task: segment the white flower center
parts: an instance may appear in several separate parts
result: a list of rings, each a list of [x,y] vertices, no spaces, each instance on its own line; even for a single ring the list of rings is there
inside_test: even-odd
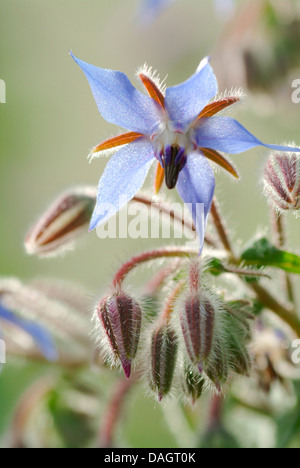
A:
[[[179,173],[185,166],[188,154],[195,150],[196,146],[193,140],[193,129],[189,126],[182,127],[178,123],[167,120],[166,121],[162,121],[151,137],[153,143],[155,156],[165,171],[165,180],[167,187],[171,189],[175,187],[178,179]]]
[[[195,150],[195,144],[193,141],[193,130],[189,125],[184,129],[178,130],[178,125],[169,120],[161,123],[159,127],[151,137],[154,147],[155,151],[155,155],[159,161],[164,154],[165,150],[168,146],[177,146],[180,148],[184,149],[185,155]]]

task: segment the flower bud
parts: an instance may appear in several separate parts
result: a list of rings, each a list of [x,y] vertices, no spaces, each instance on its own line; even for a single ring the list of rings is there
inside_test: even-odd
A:
[[[198,374],[189,363],[185,363],[183,372],[182,381],[182,386],[184,394],[191,399],[193,404],[201,397],[205,383],[205,379]]]
[[[150,387],[153,391],[157,392],[159,401],[161,401],[163,396],[167,394],[170,391],[174,374],[177,354],[178,342],[175,331],[168,325],[164,324],[160,326],[153,332],[151,342],[151,358],[149,374],[148,373]]]
[[[94,188],[86,187],[82,187],[69,190],[59,197],[33,227],[25,238],[25,248],[28,254],[34,254],[40,256],[48,256],[55,255],[64,249],[71,246],[74,242],[88,227],[95,203],[96,199],[96,193]]]
[[[129,377],[131,370],[131,362],[135,357],[137,352],[140,334],[142,317],[142,312],[140,307],[136,301],[123,291],[119,291],[101,301],[97,309],[97,313],[107,341],[115,358],[120,359],[123,368],[126,376]]]
[[[227,380],[229,373],[229,367],[228,356],[229,354],[226,346],[223,346],[221,340],[216,340],[216,345],[214,351],[214,356],[213,358],[205,370],[206,373],[209,378],[215,385],[218,391],[221,392],[221,387]]]
[[[272,152],[266,164],[264,171],[264,193],[276,210],[281,211],[288,211],[286,210],[297,211],[300,207],[300,157],[298,153],[288,153]]]
[[[197,365],[200,373],[203,371],[205,362],[209,356],[212,349],[214,337],[214,330],[215,314],[214,307],[210,300],[206,296],[202,297],[199,295],[195,294],[186,300],[185,303],[180,312],[180,320],[186,348],[190,359],[193,364]]]

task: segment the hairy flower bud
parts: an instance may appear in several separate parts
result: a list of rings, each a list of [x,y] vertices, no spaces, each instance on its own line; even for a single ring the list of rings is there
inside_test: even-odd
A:
[[[157,392],[159,401],[170,391],[173,379],[176,361],[178,345],[177,337],[175,331],[168,325],[164,324],[161,325],[153,332],[151,342],[151,356],[150,369],[148,375],[150,388],[155,392]]]
[[[210,299],[204,296],[202,298],[200,295],[194,294],[193,296],[188,298],[185,303],[180,312],[180,321],[187,352],[192,363],[198,366],[200,374],[203,370],[205,362],[209,356],[212,349],[214,337],[214,330],[215,314],[214,307]]]
[[[119,291],[101,301],[97,309],[97,313],[106,339],[115,358],[120,359],[121,364],[127,377],[130,377],[131,367],[131,362],[135,357],[137,352],[140,334],[142,317],[142,312],[140,307],[136,301],[123,291]]]
[[[201,397],[204,387],[205,379],[198,374],[189,363],[185,363],[184,366],[182,380],[182,387],[184,394],[192,400],[192,403],[195,403],[197,399]]]
[[[219,392],[221,391],[221,387],[227,380],[229,373],[229,353],[227,347],[222,345],[222,341],[217,339],[216,344],[214,351],[214,356],[212,360],[209,364],[205,371],[210,380],[214,383],[216,387]]]
[[[264,171],[264,193],[276,210],[281,211],[288,211],[286,210],[296,211],[300,209],[300,156],[296,153],[292,153],[272,152],[266,164]]]
[[[33,227],[25,238],[25,248],[27,253],[42,256],[49,256],[54,255],[73,244],[74,240],[87,230],[96,200],[96,193],[94,188],[86,187],[80,187],[69,190],[59,197]]]

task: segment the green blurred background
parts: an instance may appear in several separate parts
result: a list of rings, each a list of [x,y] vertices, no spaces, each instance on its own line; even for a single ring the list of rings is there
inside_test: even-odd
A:
[[[189,77],[205,55],[211,55],[221,86],[230,87],[228,73],[234,78],[233,86],[247,86],[243,74],[235,73],[238,47],[231,44],[224,55],[224,44],[231,33],[230,22],[217,15],[212,1],[178,0],[149,26],[139,24],[135,17],[139,2],[134,0],[0,0],[0,78],[5,80],[7,89],[6,104],[0,104],[0,188],[1,196],[0,215],[1,219],[0,240],[1,276],[15,276],[24,280],[42,276],[67,279],[84,285],[93,294],[100,295],[105,288],[116,266],[132,253],[155,244],[150,240],[111,239],[99,240],[94,232],[88,234],[75,251],[59,258],[42,261],[26,255],[23,248],[23,239],[28,229],[54,198],[65,189],[80,184],[96,185],[106,163],[100,159],[88,165],[87,156],[91,147],[116,133],[118,129],[107,123],[100,116],[84,76],[69,55],[70,48],[78,57],[101,67],[122,70],[136,85],[135,70],[145,62],[159,71],[161,78],[168,74],[167,85],[179,83]],[[235,239],[246,241],[268,226],[268,208],[260,187],[261,170],[267,153],[263,150],[257,149],[231,158],[242,176],[237,184],[223,173],[217,172],[217,194]],[[291,102],[291,82],[300,76],[299,64],[294,65],[280,82],[259,89],[245,90],[248,96],[243,105],[234,112],[234,116],[259,138],[271,143],[294,140],[300,146],[300,106]],[[45,372],[43,367],[8,362],[0,378],[0,434],[7,430],[16,400],[35,375]],[[171,446],[176,443],[168,428],[164,429],[159,409],[140,392],[131,396],[131,405],[146,412],[138,418],[150,418],[146,437],[129,422],[130,439],[133,446],[143,446],[142,437],[151,446]],[[299,222],[290,215],[288,219],[290,244],[299,253]],[[264,43],[270,51],[273,46],[271,34],[266,34]],[[259,445],[258,437],[253,436],[252,445]],[[236,1],[237,7],[243,6],[246,1]]]

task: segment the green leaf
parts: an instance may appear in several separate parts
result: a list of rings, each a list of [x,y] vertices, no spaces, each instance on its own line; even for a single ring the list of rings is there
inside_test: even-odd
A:
[[[215,257],[211,257],[213,258],[209,259],[208,266],[208,271],[214,276],[218,276],[227,271],[222,262],[222,261]]]
[[[263,238],[256,241],[248,248],[242,253],[241,258],[245,263],[246,265],[269,266],[281,269],[291,273],[300,274],[300,257],[297,255],[277,248],[270,243],[267,238]]]

